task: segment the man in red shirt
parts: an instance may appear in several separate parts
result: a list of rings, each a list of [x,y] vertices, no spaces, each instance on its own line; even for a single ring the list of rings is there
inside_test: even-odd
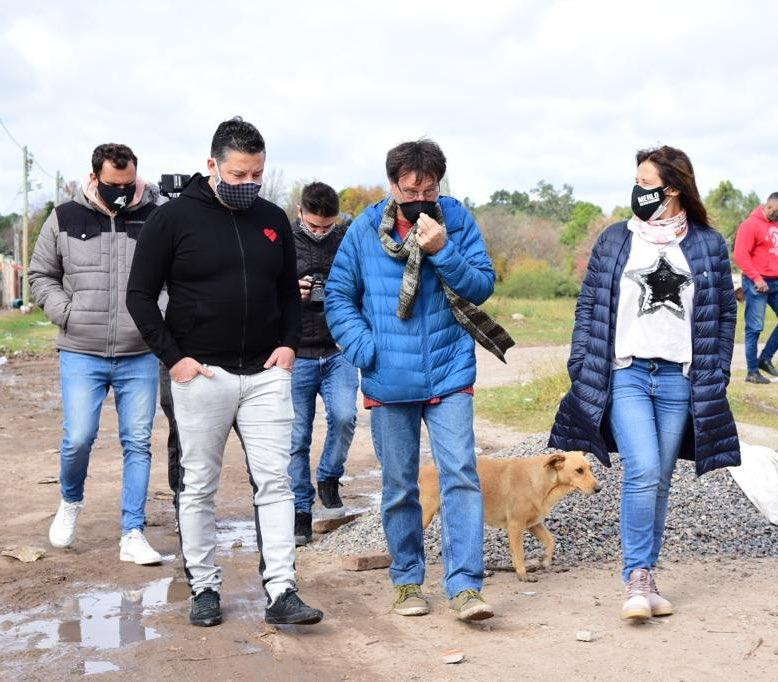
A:
[[[767,384],[771,381],[758,370],[762,370],[773,377],[778,377],[778,370],[772,365],[772,359],[778,348],[778,325],[772,332],[761,353],[757,354],[758,338],[764,326],[767,305],[778,315],[778,191],[769,196],[765,205],[757,207],[738,229],[734,252],[734,259],[743,272],[743,288],[745,295],[745,345],[747,364],[747,383]]]

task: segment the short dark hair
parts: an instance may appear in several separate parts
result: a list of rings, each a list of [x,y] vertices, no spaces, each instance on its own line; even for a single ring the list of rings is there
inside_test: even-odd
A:
[[[95,175],[99,175],[102,170],[104,161],[108,160],[116,168],[122,170],[126,168],[131,161],[137,170],[137,157],[127,145],[112,143],[98,145],[94,150],[92,156],[92,169]]]
[[[338,195],[333,188],[326,184],[321,182],[313,182],[302,188],[301,201],[301,208],[307,212],[322,217],[330,217],[339,215],[339,199]]]
[[[239,116],[236,116],[219,124],[213,137],[211,147],[211,157],[219,161],[224,161],[229,150],[250,154],[257,154],[265,151],[265,141],[256,127]]]
[[[388,151],[386,159],[386,172],[390,181],[397,184],[400,177],[408,173],[415,173],[417,178],[432,177],[438,182],[444,177],[446,170],[446,159],[439,145],[430,139],[423,138],[413,142],[404,142]]]
[[[772,192],[767,198],[766,203],[773,202],[778,202],[778,192]]]

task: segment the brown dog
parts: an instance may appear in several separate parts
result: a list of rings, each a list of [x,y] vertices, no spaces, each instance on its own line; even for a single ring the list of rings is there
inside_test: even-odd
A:
[[[576,490],[589,494],[598,492],[601,488],[586,457],[580,451],[537,456],[523,459],[493,459],[486,457],[477,457],[477,468],[484,500],[484,517],[487,525],[507,529],[515,570],[520,580],[535,582],[536,578],[528,576],[524,561],[523,534],[527,529],[543,544],[546,554],[541,566],[548,567],[552,561],[555,539],[543,522],[554,505],[565,496]],[[423,527],[427,527],[440,507],[439,478],[434,464],[428,464],[420,468],[419,484]]]

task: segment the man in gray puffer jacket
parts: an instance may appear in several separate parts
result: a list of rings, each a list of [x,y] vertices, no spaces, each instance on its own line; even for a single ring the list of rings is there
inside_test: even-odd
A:
[[[161,557],[144,538],[146,500],[151,464],[150,441],[157,396],[157,359],[147,348],[125,306],[126,287],[137,239],[143,224],[159,202],[159,191],[137,176],[137,158],[127,146],[105,143],[93,150],[92,170],[75,199],[56,206],[43,225],[31,259],[29,275],[33,295],[49,319],[60,328],[57,344],[59,350],[64,426],[60,455],[61,504],[48,533],[54,547],[68,547],[74,542],[78,515],[83,507],[84,487],[92,445],[98,433],[101,406],[111,386],[114,390],[124,462],[122,493],[122,535],[120,543],[120,560],[143,564],[160,563]]]

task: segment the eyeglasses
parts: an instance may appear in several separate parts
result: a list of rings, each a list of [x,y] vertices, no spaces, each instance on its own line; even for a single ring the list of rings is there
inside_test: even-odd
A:
[[[398,185],[399,192],[402,198],[407,201],[411,201],[419,199],[430,201],[436,199],[440,191],[440,187],[438,184],[436,187],[420,191],[413,189],[409,189],[403,188]]]

